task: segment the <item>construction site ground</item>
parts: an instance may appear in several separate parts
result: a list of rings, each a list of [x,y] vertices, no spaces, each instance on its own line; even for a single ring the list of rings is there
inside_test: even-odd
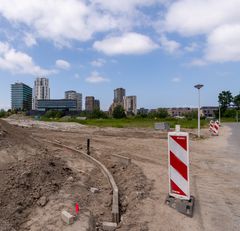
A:
[[[150,129],[131,128],[131,129],[89,127],[72,123],[52,123],[13,118],[0,122],[0,230],[45,230],[71,230],[61,219],[61,212],[63,208],[73,214],[75,213],[75,204],[79,203],[80,211],[90,211],[96,220],[97,230],[102,230],[102,222],[111,220],[111,201],[112,193],[111,188],[106,178],[98,168],[78,154],[45,142],[51,141],[66,145],[86,152],[87,139],[90,139],[90,154],[105,165],[111,172],[119,188],[121,221],[117,230],[149,231],[206,230],[211,231],[220,230],[240,230],[240,162],[239,147],[232,140],[232,135],[235,125],[225,125],[221,128],[219,136],[210,137],[207,130],[202,131],[206,138],[199,140],[191,134],[190,146],[190,192],[196,199],[193,218],[188,217],[167,206],[165,201],[168,191],[167,133]],[[116,154],[131,158],[131,162],[128,166],[112,161],[111,156]],[[97,188],[99,192],[92,192],[90,188]],[[194,129],[191,133],[196,133]]]

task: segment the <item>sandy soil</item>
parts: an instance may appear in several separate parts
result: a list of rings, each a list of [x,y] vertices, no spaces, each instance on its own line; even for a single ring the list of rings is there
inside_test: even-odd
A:
[[[118,230],[131,230],[135,231],[144,230],[158,231],[177,230],[240,230],[240,199],[239,195],[240,189],[239,181],[240,165],[238,154],[238,147],[229,146],[228,140],[231,134],[231,128],[227,126],[222,127],[220,136],[199,140],[192,139],[190,143],[190,187],[191,193],[197,199],[193,218],[187,217],[168,207],[164,203],[168,190],[167,145],[166,133],[163,133],[149,129],[135,129],[91,128],[85,126],[71,131],[48,130],[37,128],[24,128],[23,132],[30,133],[34,138],[56,140],[64,144],[86,150],[86,139],[91,137],[91,154],[105,164],[113,174],[120,191],[120,202],[122,217]],[[84,191],[76,185],[79,181],[66,185],[63,184],[57,194],[51,194],[47,205],[43,207],[33,207],[27,221],[22,226],[23,231],[25,226],[32,230],[42,230],[39,228],[44,226],[45,230],[54,230],[55,224],[60,230],[64,230],[59,217],[50,209],[54,204],[61,203],[53,211],[58,211],[65,205],[71,206],[76,199],[77,190]],[[97,201],[95,195],[88,199],[88,203],[84,206],[85,200],[79,201],[84,207],[88,207],[98,219],[99,222],[110,219],[110,215],[105,206],[109,197],[106,197],[107,183],[103,180],[97,181],[102,178],[101,174],[91,181],[100,188],[103,196]],[[49,152],[56,158],[63,160],[75,175],[85,171],[91,176],[97,174],[97,169],[94,173],[94,167],[85,163],[73,154],[58,148],[47,145]],[[112,162],[110,156],[113,154],[119,154],[132,158],[132,164],[128,167],[122,166]],[[79,189],[72,192],[72,186]],[[45,228],[44,224],[48,223],[49,227]],[[79,182],[89,182],[87,179]],[[105,209],[103,213],[98,208]]]

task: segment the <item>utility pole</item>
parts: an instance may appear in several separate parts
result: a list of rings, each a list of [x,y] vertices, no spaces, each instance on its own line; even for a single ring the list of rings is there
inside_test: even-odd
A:
[[[198,84],[194,86],[197,90],[198,88],[198,138],[200,138],[200,89],[205,85],[199,84]]]

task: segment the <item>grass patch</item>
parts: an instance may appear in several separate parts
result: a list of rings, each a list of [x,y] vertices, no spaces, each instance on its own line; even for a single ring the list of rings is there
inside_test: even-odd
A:
[[[75,122],[85,125],[101,127],[106,127],[127,128],[154,128],[154,124],[158,122],[165,122],[169,123],[170,127],[174,128],[176,124],[178,124],[183,128],[190,128],[192,129],[197,128],[197,119],[187,120],[189,119],[179,119],[171,118],[161,119],[139,118],[134,118],[112,119],[93,119],[81,120],[74,118],[69,118],[68,120],[63,122]],[[51,119],[43,117],[40,119],[43,121],[62,122],[61,119]],[[206,120],[201,120],[201,127],[207,127],[209,122]]]
[[[237,122],[236,118],[221,118],[221,123],[235,122]],[[239,117],[239,122],[240,120],[240,115]]]

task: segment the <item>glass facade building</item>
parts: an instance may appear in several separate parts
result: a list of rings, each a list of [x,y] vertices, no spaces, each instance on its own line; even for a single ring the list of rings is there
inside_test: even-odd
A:
[[[40,111],[56,110],[65,111],[76,111],[77,109],[77,100],[67,99],[54,99],[50,100],[37,100],[37,110]]]
[[[12,110],[31,110],[32,108],[32,88],[27,85],[23,83],[14,83],[16,84],[11,84],[11,106]]]

